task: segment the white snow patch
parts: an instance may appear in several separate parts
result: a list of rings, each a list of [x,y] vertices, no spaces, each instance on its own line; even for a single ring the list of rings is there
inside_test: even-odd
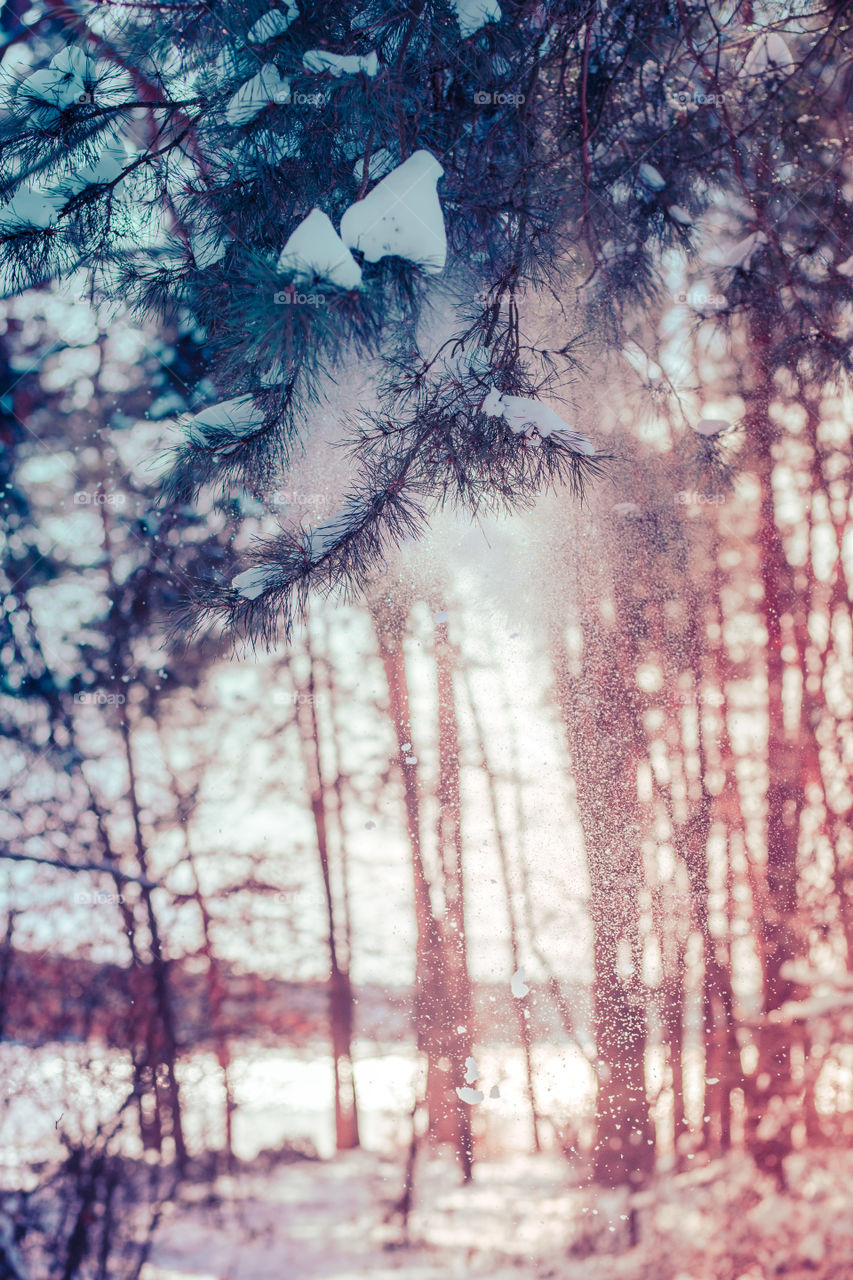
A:
[[[409,742],[402,744],[401,750],[405,753],[410,752],[412,748],[412,744]]]
[[[668,213],[673,219],[681,225],[688,226],[692,225],[693,220],[689,212],[679,205],[673,205],[668,208]]]
[[[448,621],[449,617],[449,611],[441,611],[433,614],[434,621],[437,623],[443,623]]]
[[[14,230],[26,227],[45,229],[56,224],[59,211],[65,203],[65,197],[59,193],[41,188],[28,186],[18,191],[9,203],[0,210],[0,227],[6,230]]]
[[[349,517],[344,513],[340,513],[323,522],[310,531],[307,541],[306,548],[308,554],[312,561],[318,560],[344,535],[349,523]]]
[[[529,993],[529,987],[525,981],[525,971],[523,967],[517,970],[511,977],[511,992],[513,996],[518,999],[522,998]]]
[[[255,600],[276,580],[278,573],[277,567],[266,565],[256,565],[235,576],[232,580],[231,585],[244,599]]]
[[[457,1087],[456,1092],[459,1098],[464,1102],[471,1105],[475,1105],[483,1101],[485,1096],[482,1091],[468,1087]]]
[[[473,1084],[477,1080],[479,1073],[478,1065],[473,1057],[468,1056],[465,1062],[465,1080],[466,1084]]]
[[[486,397],[482,406],[483,412],[489,416],[502,416],[514,434],[523,434],[531,438],[535,431],[542,438],[554,436],[576,452],[589,456],[594,456],[594,447],[588,439],[568,426],[556,413],[543,403],[529,398],[503,394],[493,388]]]
[[[290,81],[280,75],[274,64],[264,64],[259,72],[241,86],[231,98],[226,109],[226,121],[233,126],[244,125],[253,119],[270,104],[287,104],[291,98]]]
[[[656,167],[644,161],[638,168],[638,176],[640,180],[645,186],[654,191],[661,191],[666,185],[666,180]]]
[[[276,9],[265,12],[252,26],[247,33],[247,40],[252,43],[264,43],[287,31],[290,25],[300,14],[297,5],[290,0],[286,9]]]
[[[314,49],[306,52],[303,56],[303,66],[306,71],[320,73],[328,71],[337,78],[345,74],[357,74],[362,71],[369,77],[375,77],[379,69],[379,61],[377,51],[372,51],[366,55],[343,55],[324,50]]]
[[[224,255],[230,242],[230,238],[210,229],[194,231],[190,236],[190,247],[197,266],[203,269],[220,261]]]
[[[842,263],[836,267],[837,272],[843,276],[850,278],[853,277],[853,255],[852,255]]]
[[[128,163],[128,152],[124,140],[115,134],[105,145],[99,154],[98,158],[78,169],[70,178],[63,180],[63,185],[73,193],[83,190],[86,186],[111,183],[116,180]]]
[[[372,152],[368,164],[368,177],[371,182],[377,181],[393,170],[396,164],[396,160],[392,152],[387,148],[380,148]],[[355,163],[353,171],[354,176],[357,181],[362,180],[364,165],[364,154]]]
[[[416,765],[418,762],[418,758],[413,756],[408,756],[404,758],[407,765]]]
[[[298,281],[309,282],[317,278],[325,280],[346,290],[355,289],[361,285],[362,277],[361,269],[335,230],[328,216],[316,207],[296,228],[289,237],[281,253],[277,267],[280,272],[293,270]]]
[[[757,36],[750,48],[743,65],[743,74],[750,76],[794,65],[794,60],[785,39],[778,32],[763,32]]]
[[[223,429],[237,437],[248,434],[264,425],[264,414],[255,403],[252,395],[243,395],[211,406],[194,416],[189,426],[190,435],[203,442],[207,431]]]
[[[764,232],[756,231],[721,253],[716,260],[717,266],[748,269],[753,255],[759,247],[767,243],[767,238]]]
[[[419,150],[380,181],[366,196],[349,207],[341,220],[341,237],[348,247],[361,250],[368,262],[375,262],[386,256],[393,255],[412,261],[428,273],[440,273],[444,268],[446,257],[446,238],[443,215],[436,188],[443,169],[429,151]]]
[[[499,1086],[495,1085],[490,1089],[489,1095],[490,1099],[499,1099],[501,1095],[500,1096],[500,1091]]]
[[[455,12],[462,36],[466,39],[488,23],[500,21],[502,15],[500,6],[497,0],[450,0]]]
[[[714,437],[729,429],[731,425],[727,420],[706,418],[702,418],[696,425],[694,429],[697,433],[706,437]]]

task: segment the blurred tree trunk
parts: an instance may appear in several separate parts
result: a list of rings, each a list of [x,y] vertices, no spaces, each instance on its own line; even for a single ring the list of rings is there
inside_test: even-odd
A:
[[[594,600],[581,610],[584,629],[583,669],[580,677],[573,677],[567,653],[558,637],[553,641],[553,660],[557,689],[568,739],[589,872],[594,974],[593,1011],[598,1061],[597,1134],[594,1157],[594,1177],[608,1186],[640,1183],[655,1167],[655,1140],[645,1089],[646,995],[640,971],[639,895],[643,885],[636,785],[635,731],[628,708],[636,690],[624,686],[615,656],[622,639],[614,629],[598,626]]]
[[[507,907],[511,964],[513,974],[521,968],[520,931],[511,878],[506,839],[501,818],[495,775],[490,765],[486,749],[485,735],[467,670],[464,674],[464,685],[467,701],[473,724],[480,763],[485,776],[503,888]],[[531,1114],[532,1141],[535,1152],[541,1152],[540,1126],[541,1122],[536,1100],[532,1054],[533,1038],[529,1020],[521,1002],[513,1000],[520,1042],[523,1050],[525,1066],[525,1086]],[[518,788],[518,778],[513,780]],[[528,886],[522,885],[526,894]]]
[[[314,824],[327,913],[327,942],[330,965],[329,994],[329,1019],[333,1061],[336,1146],[339,1151],[359,1146],[358,1116],[352,1060],[353,998],[349,971],[339,954],[329,852],[327,818],[329,788],[324,778],[316,704],[317,693],[315,664],[308,624],[306,625],[305,640],[308,668],[307,697],[299,699],[297,717],[309,790],[310,805]]]
[[[405,619],[399,612],[393,612],[382,603],[374,603],[371,608],[379,650],[385,673],[389,699],[389,708],[400,754],[408,834],[412,857],[414,908],[416,929],[415,986],[414,1015],[418,1049],[425,1055],[427,1062],[426,1100],[428,1135],[434,1140],[447,1131],[448,1117],[456,1118],[453,1139],[463,1176],[467,1180],[471,1177],[472,1154],[468,1127],[459,1125],[460,1105],[455,1092],[455,1081],[447,1074],[455,1065],[448,1052],[457,1035],[455,1018],[448,1015],[448,997],[446,989],[446,949],[442,925],[433,908],[429,881],[424,863],[421,840],[421,821],[416,766],[405,763],[410,756],[412,735],[408,687],[402,638]]]
[[[443,936],[444,962],[445,1015],[451,1025],[446,1036],[446,1056],[451,1065],[451,1085],[464,1081],[466,1058],[472,1054],[474,1038],[474,1013],[472,987],[467,963],[460,784],[459,739],[454,687],[455,654],[449,640],[447,622],[435,623],[435,652],[437,691],[437,734],[439,767],[437,797],[438,803],[438,854],[443,876],[445,907]],[[465,1180],[470,1180],[473,1160],[473,1139],[471,1127],[471,1108],[448,1089],[448,1103],[438,1136],[445,1136],[455,1144]]]
[[[161,931],[153,897],[147,847],[142,821],[132,737],[132,728],[125,695],[127,662],[124,622],[120,605],[120,590],[115,575],[111,532],[106,503],[101,503],[100,508],[110,604],[106,628],[109,641],[113,683],[127,780],[127,799],[130,811],[136,863],[144,882],[139,886],[149,937],[150,959],[147,968],[151,983],[152,1013],[148,1020],[143,1062],[143,1080],[147,1075],[154,1086],[147,1089],[147,1096],[154,1099],[154,1116],[149,1116],[140,1100],[140,1118],[143,1128],[143,1143],[153,1143],[162,1150],[163,1112],[167,1113],[177,1168],[182,1169],[187,1159],[177,1075],[178,1046],[169,961],[164,952]],[[165,1079],[161,1078],[159,1067],[165,1067]]]
[[[755,386],[747,400],[746,433],[753,446],[753,463],[760,487],[759,523],[757,533],[762,591],[761,614],[766,632],[765,664],[768,735],[766,762],[768,784],[765,798],[767,903],[761,919],[764,959],[764,1015],[758,1035],[759,1062],[747,1088],[747,1143],[761,1166],[778,1177],[786,1154],[791,1150],[793,1116],[785,1101],[792,1087],[790,1032],[772,1017],[797,991],[796,985],[784,975],[784,967],[802,953],[798,927],[798,850],[801,812],[804,798],[801,743],[786,727],[784,711],[785,645],[796,647],[793,632],[792,571],[777,524],[772,478],[775,463],[773,451],[778,432],[769,412],[774,393],[773,370],[768,365],[771,338],[766,319],[758,310],[752,317],[751,338]],[[784,1099],[771,1120],[770,1100]]]

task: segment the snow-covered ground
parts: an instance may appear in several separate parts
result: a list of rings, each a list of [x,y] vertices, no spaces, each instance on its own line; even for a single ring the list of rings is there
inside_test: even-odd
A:
[[[567,1164],[555,1157],[521,1157],[478,1164],[472,1186],[462,1187],[452,1164],[434,1158],[419,1165],[407,1242],[392,1209],[402,1189],[402,1162],[363,1151],[329,1161],[302,1161],[280,1166],[271,1173],[249,1172],[216,1183],[217,1199],[195,1203],[188,1197],[171,1208],[141,1280],[350,1280],[394,1274],[415,1280],[484,1276],[494,1280],[764,1280],[781,1275],[793,1280],[853,1280],[853,1153],[835,1151],[794,1155],[787,1164],[791,1192],[780,1194],[741,1153],[682,1174],[661,1178],[636,1196],[581,1187]]]

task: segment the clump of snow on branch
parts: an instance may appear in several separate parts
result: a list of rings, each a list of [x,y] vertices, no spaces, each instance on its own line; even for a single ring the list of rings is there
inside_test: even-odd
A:
[[[286,32],[291,24],[300,15],[296,3],[289,2],[286,9],[279,9],[271,10],[262,15],[251,27],[247,35],[248,41],[252,43],[264,43]]]
[[[715,437],[730,429],[731,425],[727,420],[719,419],[703,418],[695,425],[694,430],[700,435],[711,438]]]
[[[743,74],[749,76],[759,75],[794,65],[794,60],[785,39],[778,32],[763,32],[756,37],[752,44],[743,64]]]
[[[360,250],[368,262],[375,262],[386,256],[397,256],[413,262],[429,273],[440,273],[445,266],[447,246],[443,215],[436,188],[443,169],[429,151],[419,150],[379,182],[366,196],[349,207],[341,220],[341,238],[349,248]]]
[[[377,181],[390,172],[396,166],[396,161],[392,152],[387,148],[380,148],[372,152],[368,164],[368,181]],[[364,169],[364,154],[356,162],[353,170],[354,176],[359,182],[362,178]]]
[[[346,74],[354,75],[362,72],[369,77],[375,77],[379,69],[379,59],[375,50],[366,55],[343,55],[324,50],[315,49],[306,52],[303,56],[303,66],[306,71],[317,73],[329,72],[336,78]]]
[[[243,395],[211,406],[195,415],[188,427],[190,438],[203,443],[210,432],[224,431],[236,437],[247,435],[259,429],[264,423],[264,415],[250,395]]]
[[[588,439],[568,426],[557,414],[542,402],[523,397],[502,394],[493,388],[486,397],[482,406],[483,412],[489,416],[499,416],[504,418],[513,433],[526,435],[529,439],[536,433],[542,438],[554,437],[574,450],[587,456],[594,456],[594,447]]]
[[[231,587],[244,598],[251,601],[256,599],[275,583],[278,577],[278,571],[276,566],[266,565],[253,566],[232,578]]]
[[[733,245],[723,250],[717,257],[713,265],[730,268],[746,270],[750,268],[752,258],[757,250],[762,246],[767,244],[767,237],[765,233],[759,230],[750,234]]]
[[[55,224],[65,199],[59,192],[37,187],[25,187],[18,191],[9,203],[0,210],[0,229],[11,231],[25,227],[45,229]]]
[[[639,165],[638,176],[641,182],[649,189],[656,192],[662,190],[666,185],[666,180],[656,167],[645,162]]]
[[[349,517],[344,513],[339,513],[326,521],[318,525],[311,530],[308,537],[306,547],[307,553],[312,561],[316,561],[322,558],[334,545],[345,537],[349,528]]]
[[[459,1098],[464,1102],[470,1105],[476,1105],[484,1100],[485,1095],[482,1091],[473,1088],[467,1087],[457,1087],[456,1092]]]
[[[280,75],[274,64],[265,64],[257,74],[243,84],[230,99],[226,108],[226,119],[229,124],[235,127],[248,123],[267,107],[276,104],[287,104],[291,98],[290,81]]]
[[[463,38],[468,38],[488,23],[500,21],[502,15],[500,6],[497,0],[451,0]]]
[[[286,242],[277,264],[278,272],[293,271],[296,281],[309,283],[316,279],[324,280],[346,290],[359,289],[362,279],[361,269],[335,230],[331,220],[319,209],[315,208],[293,231]]]

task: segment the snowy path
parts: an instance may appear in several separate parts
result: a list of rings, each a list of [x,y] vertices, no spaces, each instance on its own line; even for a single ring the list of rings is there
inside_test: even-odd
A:
[[[497,1280],[546,1273],[531,1268],[530,1256],[551,1252],[565,1240],[572,1209],[565,1162],[555,1159],[522,1159],[479,1166],[474,1186],[462,1188],[450,1163],[431,1162],[423,1169],[418,1190],[420,1205],[410,1217],[410,1247],[400,1247],[400,1221],[382,1221],[401,1190],[402,1166],[367,1153],[354,1153],[334,1161],[286,1165],[266,1178],[246,1176],[233,1184],[234,1205],[192,1208],[175,1213],[162,1231],[144,1280],[343,1280],[394,1273],[419,1280],[482,1275]]]
[[[392,1274],[411,1280],[452,1280],[482,1276],[494,1280],[801,1280],[853,1280],[853,1152],[824,1151],[791,1157],[789,1172],[794,1192],[781,1195],[740,1152],[681,1174],[661,1178],[634,1200],[640,1242],[633,1249],[628,1238],[628,1200],[626,1192],[595,1192],[572,1185],[570,1168],[556,1157],[523,1157],[479,1164],[473,1185],[462,1188],[450,1163],[426,1161],[420,1171],[408,1247],[402,1244],[399,1222],[385,1220],[401,1189],[401,1163],[363,1151],[326,1161],[296,1163],[217,1184],[221,1202],[177,1205],[162,1229],[142,1280],[366,1280]]]

